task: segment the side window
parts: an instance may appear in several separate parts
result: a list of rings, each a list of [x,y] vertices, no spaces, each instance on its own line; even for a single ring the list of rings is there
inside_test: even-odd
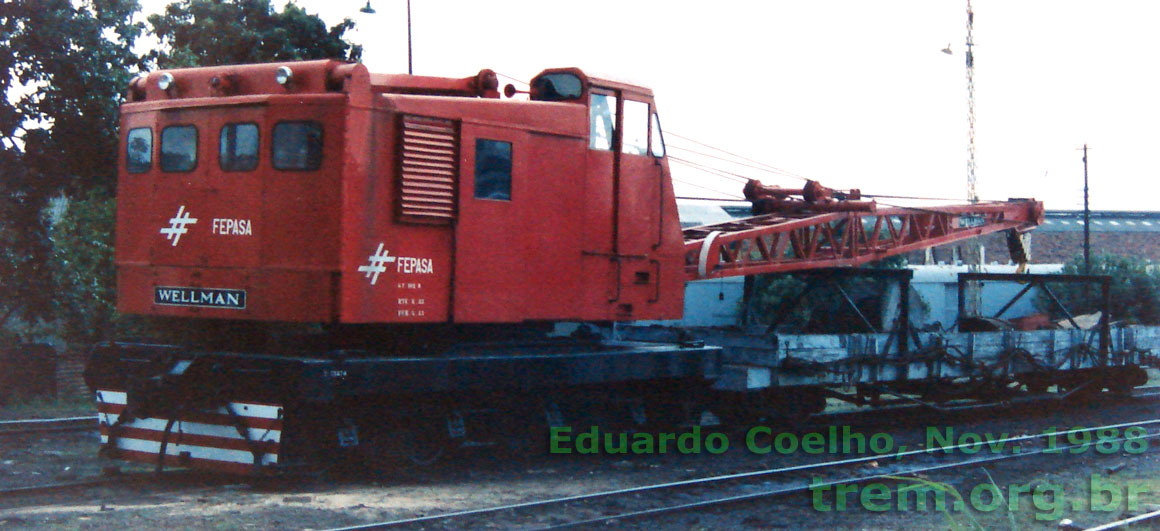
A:
[[[128,133],[126,139],[126,168],[129,173],[142,173],[151,170],[152,154],[152,146],[153,140],[151,127],[131,129]]]
[[[600,94],[591,94],[590,99],[590,149],[611,150],[615,131],[615,114],[617,103],[616,97]]]
[[[624,114],[622,126],[622,152],[627,154],[644,155],[648,154],[649,116],[649,105],[643,102],[633,101],[625,99],[623,110]]]
[[[275,169],[284,170],[313,171],[321,168],[322,150],[322,127],[317,122],[281,122],[276,125],[273,131],[272,148],[272,164]]]
[[[511,201],[512,149],[512,143],[485,139],[477,139],[475,146],[474,198]]]
[[[659,158],[665,156],[665,147],[662,132],[657,114],[653,113],[651,116],[651,147],[652,155]]]
[[[238,124],[227,124],[222,129],[220,135],[219,165],[223,171],[252,171],[258,166],[259,139],[259,131],[257,125],[252,123],[240,123]]]
[[[193,170],[197,165],[197,155],[198,133],[196,128],[190,124],[181,126],[172,126],[164,128],[161,134],[161,156],[160,165],[162,170],[166,172],[187,172]]]

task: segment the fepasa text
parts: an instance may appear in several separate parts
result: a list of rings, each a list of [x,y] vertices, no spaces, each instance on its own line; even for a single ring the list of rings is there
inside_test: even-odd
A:
[[[214,218],[211,224],[211,229],[213,234],[235,236],[248,236],[252,235],[252,222],[248,219]]]

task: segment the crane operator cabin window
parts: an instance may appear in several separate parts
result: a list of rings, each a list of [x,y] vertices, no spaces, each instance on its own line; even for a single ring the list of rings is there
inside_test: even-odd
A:
[[[602,94],[592,94],[590,98],[590,148],[600,150],[612,150],[615,131],[615,112],[617,104],[616,97]]]
[[[649,104],[642,102],[626,100],[624,102],[624,116],[622,134],[622,152],[627,154],[646,155],[648,151],[649,117]]]
[[[651,116],[651,128],[652,150],[653,156],[659,158],[665,156],[665,148],[663,140],[663,136],[661,130],[658,115],[654,112]]]
[[[531,89],[535,100],[544,101],[565,101],[579,99],[583,93],[583,85],[581,80],[573,74],[565,73],[557,73],[544,75],[534,80]]]
[[[321,168],[322,150],[322,126],[316,122],[296,121],[294,122],[281,122],[276,125],[273,132],[272,151],[272,164],[275,169],[282,170],[313,171]]]
[[[193,170],[197,165],[197,155],[198,133],[196,128],[191,125],[165,127],[161,135],[161,169],[166,172],[187,172]]]
[[[259,134],[257,125],[252,123],[240,123],[236,124],[228,124],[221,129],[220,138],[219,165],[223,171],[247,171],[254,170],[258,164]]]
[[[142,173],[151,170],[152,144],[152,132],[150,128],[146,127],[144,128],[136,128],[129,131],[126,141],[126,165],[128,173]]]
[[[474,198],[487,199],[511,201],[512,143],[486,139],[477,139],[475,153],[475,181]]]

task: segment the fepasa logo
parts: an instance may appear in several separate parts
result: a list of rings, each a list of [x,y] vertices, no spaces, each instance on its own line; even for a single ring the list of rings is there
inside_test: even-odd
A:
[[[176,247],[178,244],[182,235],[188,232],[187,225],[192,225],[197,223],[198,219],[190,217],[190,213],[185,210],[185,206],[181,205],[177,211],[176,215],[169,220],[169,226],[160,229],[160,233],[166,236],[166,238],[172,242],[172,246]]]
[[[391,256],[384,243],[380,241],[375,252],[368,257],[368,264],[357,267],[358,272],[365,273],[365,277],[371,280],[370,284],[375,285],[380,274],[388,270],[387,264],[395,264],[394,270],[400,274],[434,274],[433,260],[429,258],[397,256]]]
[[[371,285],[376,285],[379,274],[386,271],[385,263],[392,263],[396,261],[396,257],[389,256],[389,252],[384,249],[384,243],[379,243],[378,247],[374,254],[368,256],[369,264],[358,268],[359,272],[366,273],[366,278],[371,278]]]

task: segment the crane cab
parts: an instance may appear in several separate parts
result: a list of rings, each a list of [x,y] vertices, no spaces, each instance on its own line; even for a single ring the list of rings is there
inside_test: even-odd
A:
[[[118,302],[120,311],[137,314],[263,321],[354,323],[499,323],[548,320],[614,320],[678,318],[683,303],[683,242],[655,104],[648,88],[590,77],[575,68],[547,70],[532,80],[528,99],[500,99],[494,72],[460,79],[371,74],[360,64],[313,62],[196,68],[156,72],[134,81],[122,111],[117,230]]]

